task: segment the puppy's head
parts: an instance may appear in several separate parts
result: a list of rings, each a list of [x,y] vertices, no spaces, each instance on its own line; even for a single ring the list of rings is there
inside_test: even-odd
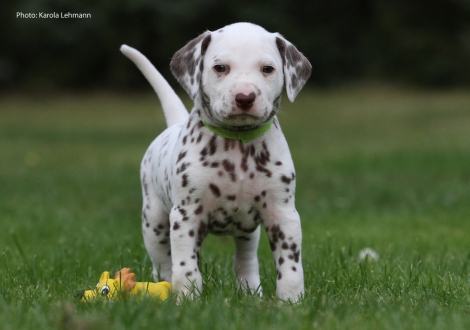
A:
[[[289,98],[292,102],[310,76],[311,66],[307,59],[289,42],[277,33],[270,33],[256,25],[248,23],[236,23],[213,32],[206,32],[190,42],[175,54],[171,62],[171,68],[174,75],[193,100],[202,107],[202,119],[214,126],[231,128],[248,129],[260,126],[267,122],[277,113],[284,83]]]

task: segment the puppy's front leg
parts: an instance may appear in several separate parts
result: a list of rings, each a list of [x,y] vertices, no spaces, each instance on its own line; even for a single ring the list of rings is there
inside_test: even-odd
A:
[[[296,210],[293,207],[288,209],[278,209],[273,212],[274,216],[266,225],[266,229],[269,239],[277,271],[277,282],[276,293],[277,297],[283,300],[289,300],[296,303],[304,294],[304,282],[303,269],[301,259],[301,251],[302,235],[301,231],[300,218]]]
[[[191,299],[193,299],[202,292],[202,277],[199,270],[199,257],[201,244],[206,235],[206,224],[191,216],[194,211],[189,208],[185,208],[178,206],[173,208],[170,214],[170,231],[172,262],[172,280],[173,290],[178,294],[187,296]]]

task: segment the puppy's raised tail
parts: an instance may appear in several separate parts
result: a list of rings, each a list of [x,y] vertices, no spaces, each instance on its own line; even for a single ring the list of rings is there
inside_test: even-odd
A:
[[[187,110],[179,97],[165,79],[145,56],[135,49],[126,45],[122,45],[120,49],[122,53],[132,61],[140,70],[151,85],[158,96],[162,105],[163,110],[167,125],[169,127],[175,124],[185,121],[189,115]]]

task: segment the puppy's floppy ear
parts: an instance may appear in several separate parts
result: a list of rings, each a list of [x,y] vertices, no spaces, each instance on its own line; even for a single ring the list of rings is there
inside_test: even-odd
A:
[[[191,41],[185,46],[177,52],[176,52],[171,61],[170,66],[172,72],[181,85],[193,100],[195,99],[198,93],[200,86],[203,67],[203,58],[211,39],[211,33],[207,31]]]
[[[283,61],[283,65],[285,84],[289,100],[293,102],[295,98],[310,76],[312,66],[304,55],[300,52],[299,52],[295,46],[280,35],[281,34],[276,33],[276,44]]]

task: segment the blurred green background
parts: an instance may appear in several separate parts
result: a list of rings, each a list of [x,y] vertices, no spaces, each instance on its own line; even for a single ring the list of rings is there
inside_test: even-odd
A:
[[[358,79],[395,81],[433,87],[452,86],[470,83],[470,2],[466,0],[374,0],[279,0],[267,1],[251,0],[229,1],[203,0],[130,0],[110,1],[19,0],[2,2],[0,6],[2,18],[0,26],[0,89],[20,88],[45,90],[58,88],[81,89],[145,90],[149,87],[136,69],[118,51],[121,44],[125,43],[142,51],[168,76],[168,63],[173,54],[187,42],[207,29],[214,30],[238,21],[247,21],[259,24],[273,32],[280,32],[306,55],[314,66],[310,84],[329,87]],[[35,19],[17,18],[17,12],[28,13],[90,13],[90,19]]]

